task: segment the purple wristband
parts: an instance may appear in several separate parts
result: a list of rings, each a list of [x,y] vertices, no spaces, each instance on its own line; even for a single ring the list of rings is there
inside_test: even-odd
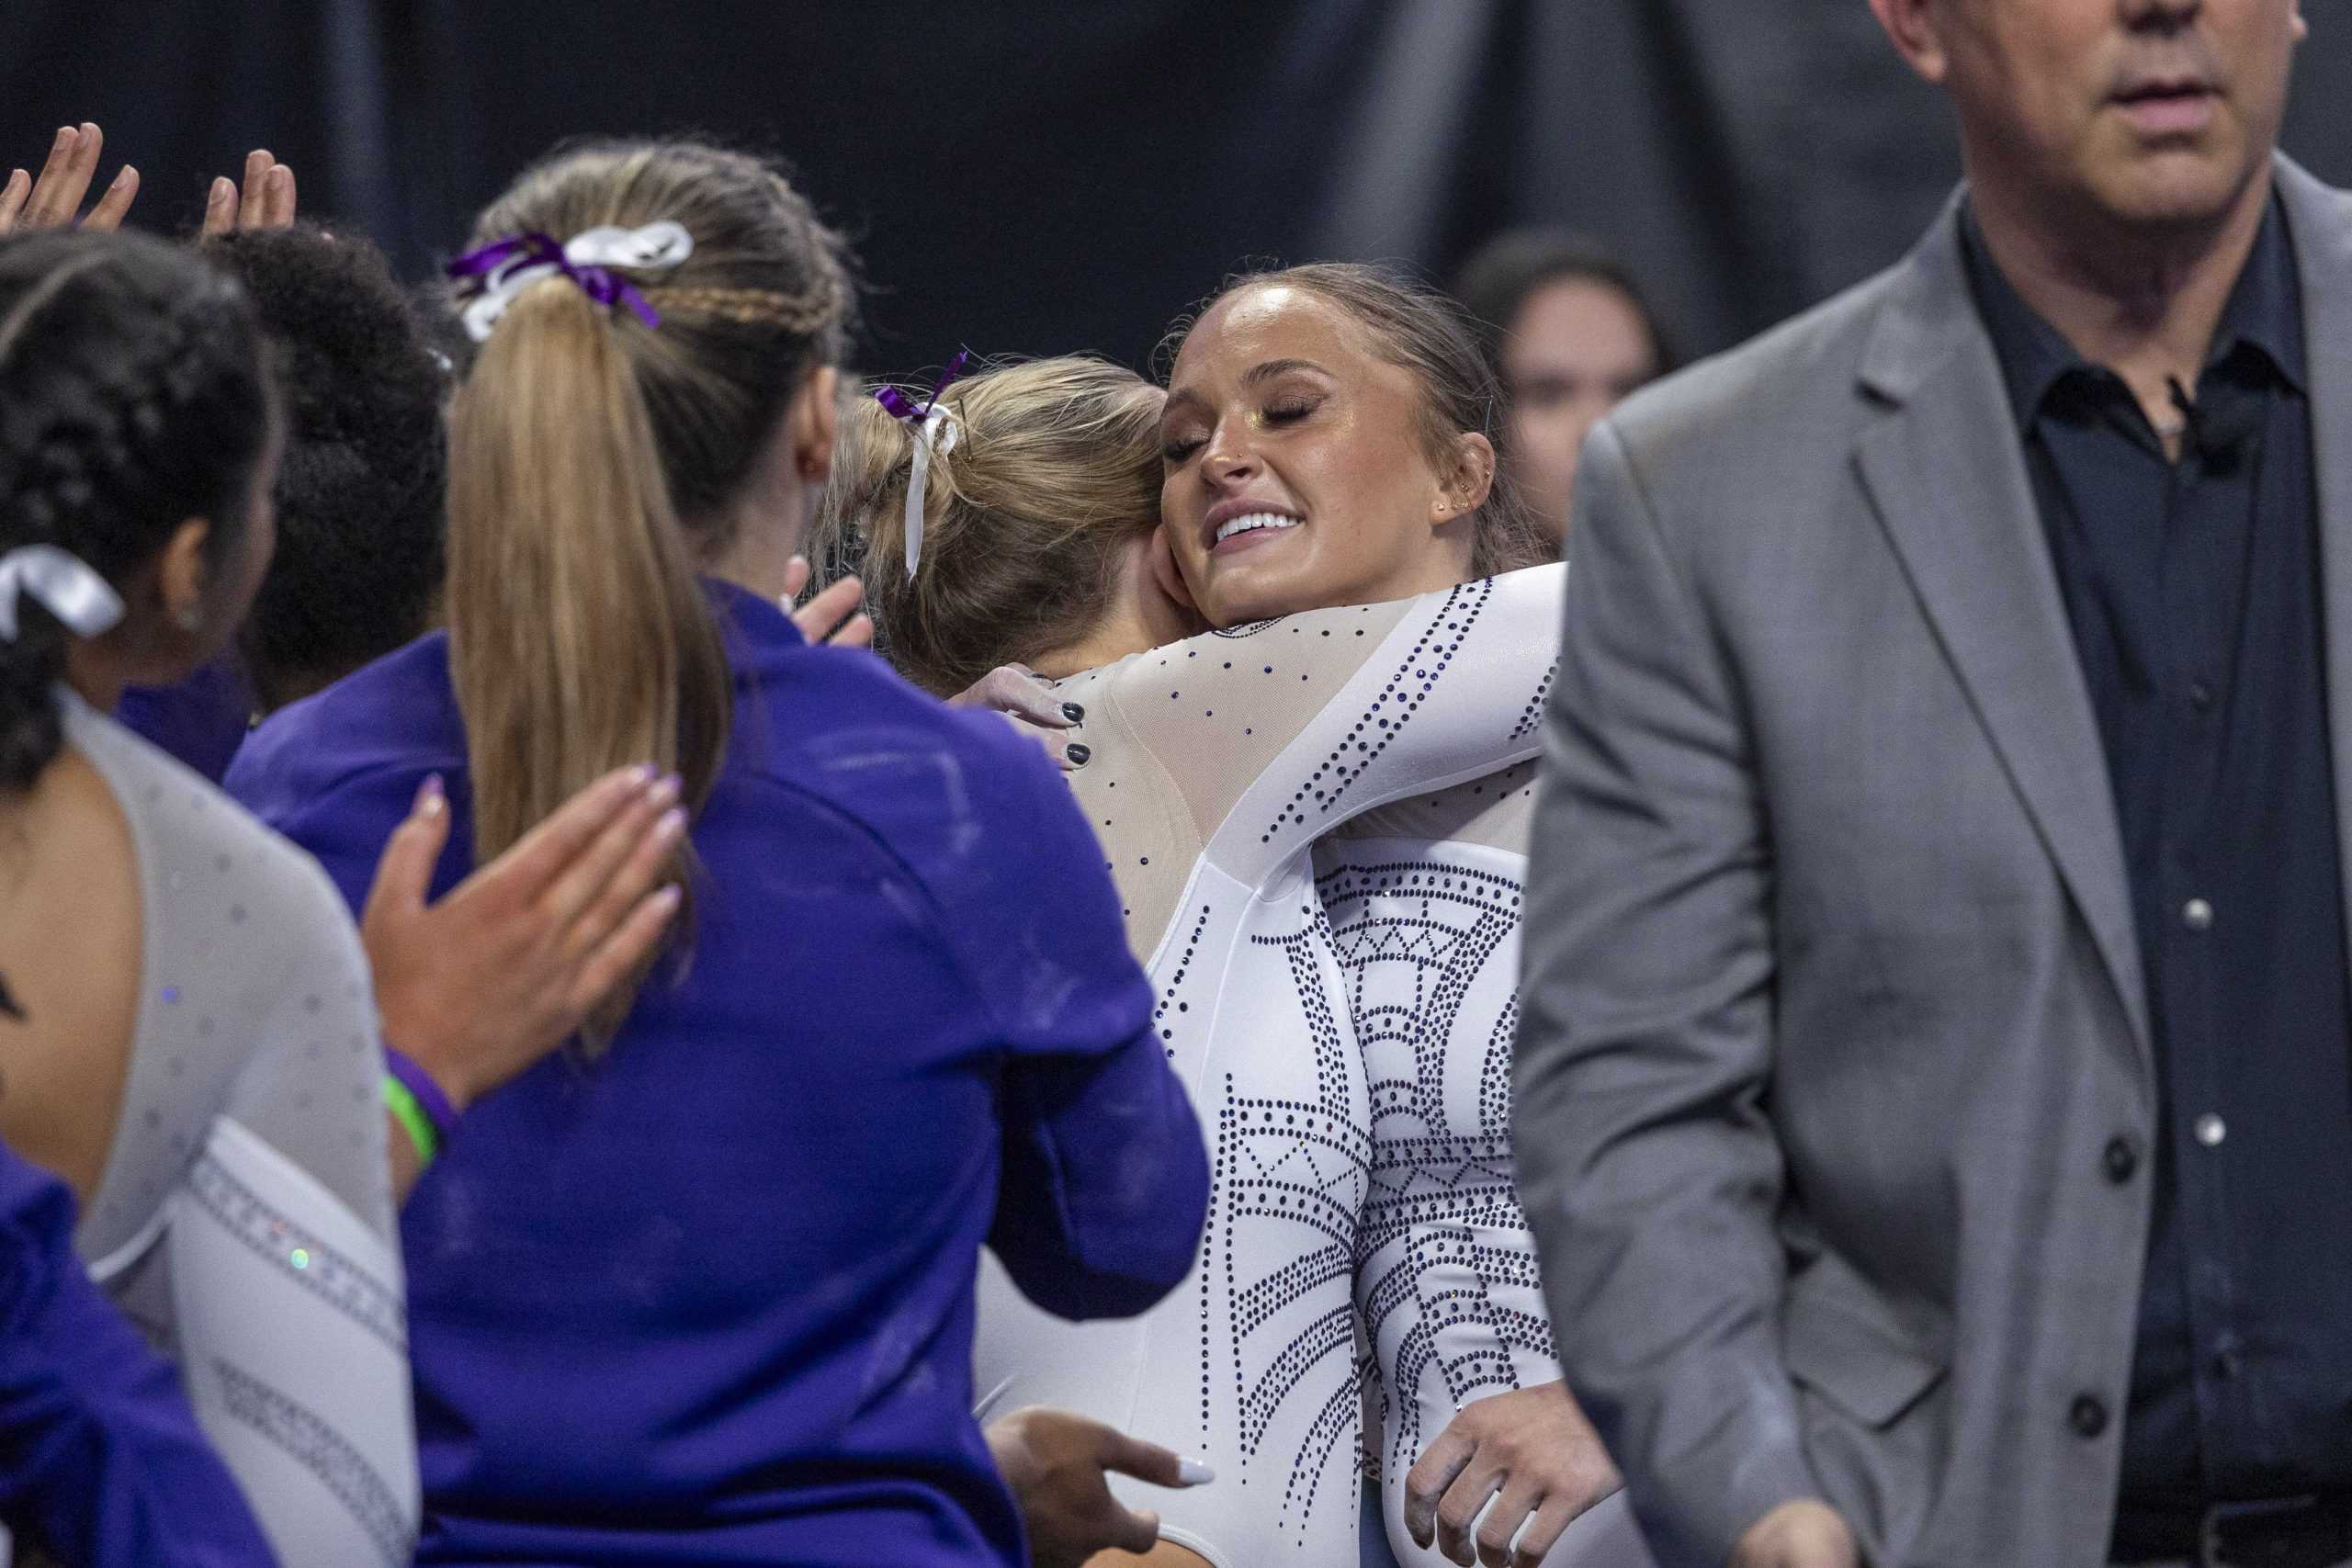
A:
[[[382,1047],[387,1071],[409,1091],[432,1125],[440,1144],[446,1146],[453,1138],[458,1119],[458,1111],[431,1076],[403,1053],[388,1043]]]

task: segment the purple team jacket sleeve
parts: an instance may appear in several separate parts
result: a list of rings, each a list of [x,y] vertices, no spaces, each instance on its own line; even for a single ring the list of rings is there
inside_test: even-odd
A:
[[[1004,1133],[1001,1185],[990,1244],[1025,1294],[1047,1310],[1069,1318],[1133,1315],[1147,1309],[1182,1281],[1194,1261],[1210,1190],[1205,1144],[1185,1090],[1168,1063],[1154,1024],[1151,984],[1127,949],[1118,899],[1095,839],[1064,782],[1030,742],[992,723],[982,729],[1000,758],[990,818],[1002,852],[969,861],[986,873],[967,885],[939,887],[980,994],[1007,1048],[1000,1104]]]
[[[12,1532],[76,1568],[272,1568],[277,1563],[233,1480],[200,1434],[172,1367],[152,1353],[88,1280],[72,1248],[74,1201],[61,1183],[6,1149],[0,1149],[0,1516]]]
[[[1155,1032],[1148,1030],[1105,1057],[1032,1059],[1007,1077],[1004,1116],[1006,1127],[1001,1194],[989,1243],[1024,1293],[1045,1309],[1069,1319],[1135,1315],[1148,1309],[1184,1280],[1193,1262],[1207,1207],[1208,1172],[1204,1142],[1184,1090],[1167,1065]]]

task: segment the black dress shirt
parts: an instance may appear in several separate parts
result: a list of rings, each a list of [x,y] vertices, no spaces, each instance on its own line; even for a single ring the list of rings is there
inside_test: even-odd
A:
[[[1998,354],[2102,739],[2123,840],[2155,1048],[2160,1107],[2154,1214],[2126,1420],[2119,1545],[2135,1526],[2209,1504],[2352,1488],[2352,1018],[2327,716],[2318,527],[2298,273],[2284,215],[2275,197],[2197,382],[2180,459],[2174,461],[2123,380],[2082,358],[2014,292],[1966,223],[1971,281]]]

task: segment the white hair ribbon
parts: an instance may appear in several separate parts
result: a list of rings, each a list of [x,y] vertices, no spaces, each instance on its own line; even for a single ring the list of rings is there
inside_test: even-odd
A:
[[[455,279],[479,278],[479,288],[460,315],[467,333],[476,342],[485,342],[513,299],[525,288],[552,275],[564,275],[602,305],[625,304],[650,327],[660,319],[638,290],[608,268],[666,271],[684,262],[694,251],[692,236],[682,224],[666,219],[633,230],[606,225],[587,230],[561,243],[536,231],[492,242],[452,261],[446,270]]]
[[[116,592],[97,572],[71,553],[51,544],[22,546],[0,556],[0,642],[15,642],[18,634],[19,595],[29,594],[71,631],[85,639],[97,637],[121,620],[124,605]]]
[[[953,451],[957,442],[960,424],[947,409],[934,403],[922,417],[919,430],[914,432],[913,451],[904,517],[905,557],[908,575],[911,581],[917,573],[923,540],[928,468],[934,449],[943,456]]]
[[[968,348],[957,352],[925,401],[918,407],[906,393],[893,386],[876,388],[872,396],[892,416],[912,431],[913,451],[904,517],[905,558],[910,580],[916,576],[923,540],[925,491],[929,467],[934,449],[942,456],[955,449],[961,426],[939,400],[944,391],[960,376],[972,356]]]

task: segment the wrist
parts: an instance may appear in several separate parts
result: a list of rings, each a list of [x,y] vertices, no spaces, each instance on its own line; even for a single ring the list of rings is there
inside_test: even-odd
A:
[[[430,1028],[417,1026],[423,1021],[415,1019],[395,1020],[387,1013],[379,1023],[388,1071],[395,1056],[426,1082],[429,1093],[447,1103],[450,1115],[462,1114],[478,1097],[469,1077],[447,1059],[452,1053],[445,1048],[445,1036]]]
[[[428,1163],[454,1138],[462,1105],[456,1096],[449,1094],[442,1080],[408,1055],[388,1043],[382,1047],[386,1066],[385,1094],[388,1108],[408,1131],[422,1162]]]

